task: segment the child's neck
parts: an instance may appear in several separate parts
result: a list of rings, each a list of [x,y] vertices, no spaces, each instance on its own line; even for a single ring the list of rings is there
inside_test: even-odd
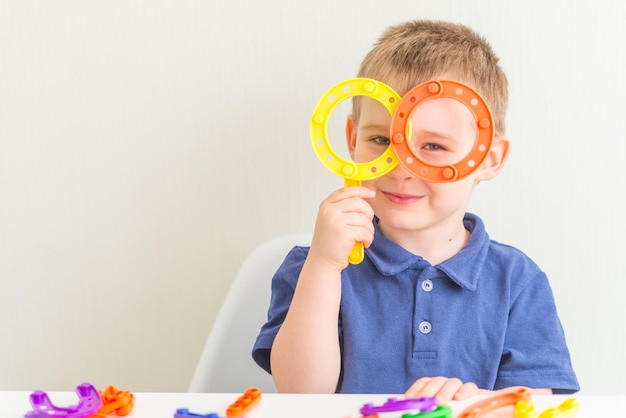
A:
[[[386,237],[400,245],[410,252],[422,257],[432,265],[436,265],[452,257],[460,251],[467,243],[471,234],[464,226],[463,222],[458,222],[451,225],[444,225],[424,231],[416,232],[412,234],[408,234],[404,231],[387,230],[384,225],[380,225],[381,231]]]

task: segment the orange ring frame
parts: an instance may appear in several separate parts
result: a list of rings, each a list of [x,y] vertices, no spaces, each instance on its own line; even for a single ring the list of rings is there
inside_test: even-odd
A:
[[[416,176],[424,180],[434,182],[450,182],[460,180],[467,176],[477,169],[487,156],[493,142],[494,130],[491,113],[488,106],[479,94],[468,86],[451,80],[431,80],[415,86],[404,95],[392,116],[391,127],[391,143],[400,162],[405,168]],[[450,98],[458,100],[470,110],[476,121],[477,133],[473,148],[462,160],[450,165],[438,166],[429,164],[420,159],[409,146],[410,138],[408,138],[410,114],[415,108],[424,102],[434,98]]]

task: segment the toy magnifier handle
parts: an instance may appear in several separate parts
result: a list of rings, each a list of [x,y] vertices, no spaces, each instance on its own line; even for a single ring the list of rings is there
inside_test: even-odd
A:
[[[362,262],[364,258],[364,246],[363,242],[356,242],[354,245],[352,250],[348,258],[349,264],[358,264]],[[360,186],[362,184],[360,180],[356,180],[345,178],[344,181],[344,187],[356,186]]]

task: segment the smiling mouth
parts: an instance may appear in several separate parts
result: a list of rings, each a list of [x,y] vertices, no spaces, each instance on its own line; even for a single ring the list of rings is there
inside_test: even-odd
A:
[[[403,205],[410,204],[420,200],[422,196],[411,195],[394,193],[387,192],[383,192],[384,196],[393,203]]]

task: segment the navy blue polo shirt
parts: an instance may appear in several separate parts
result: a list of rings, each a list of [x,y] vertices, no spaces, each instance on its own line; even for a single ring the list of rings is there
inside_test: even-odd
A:
[[[549,283],[545,274],[533,261],[518,249],[490,240],[481,219],[472,214],[465,214],[464,225],[471,233],[469,242],[457,255],[435,266],[384,237],[377,227],[372,245],[366,250],[363,263],[348,266],[342,273],[342,290],[338,332],[342,358],[342,372],[337,391],[344,393],[404,393],[414,381],[422,377],[446,376],[477,384],[482,389],[498,389],[517,385],[538,388],[553,388],[555,393],[572,393],[579,389]],[[263,326],[253,348],[253,359],[270,373],[270,349],[290,305],[298,277],[308,252],[308,247],[294,247],[272,279],[272,294],[267,321]]]

